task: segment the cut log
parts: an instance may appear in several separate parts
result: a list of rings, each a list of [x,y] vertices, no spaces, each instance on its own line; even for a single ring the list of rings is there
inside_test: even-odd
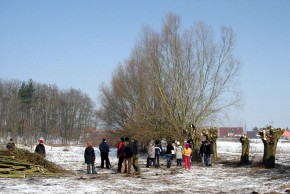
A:
[[[27,169],[25,166],[14,166],[14,169],[18,171],[23,171]]]
[[[0,163],[0,168],[12,168],[14,166],[12,165],[6,164],[4,163]]]
[[[3,174],[9,174],[11,170],[9,169],[0,169],[0,173]]]

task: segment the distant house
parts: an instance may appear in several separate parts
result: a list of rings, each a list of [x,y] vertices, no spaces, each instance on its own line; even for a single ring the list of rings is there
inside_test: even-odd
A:
[[[225,138],[234,137],[238,137],[242,135],[243,135],[243,128],[241,127],[220,127],[219,130],[219,138]]]
[[[283,137],[287,139],[290,139],[290,132],[286,130],[285,131],[283,134]]]

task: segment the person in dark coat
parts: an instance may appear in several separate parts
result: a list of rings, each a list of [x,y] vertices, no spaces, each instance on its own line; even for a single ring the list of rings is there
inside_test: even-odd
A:
[[[123,149],[124,137],[122,137],[121,136],[120,141],[118,145],[117,150],[118,166],[118,172],[122,172],[121,171],[123,160]]]
[[[103,138],[102,142],[99,146],[100,153],[101,157],[101,168],[104,168],[104,160],[106,163],[106,168],[109,169],[110,169],[111,165],[110,166],[109,155],[109,145],[107,143],[105,138]]]
[[[43,156],[44,158],[46,156],[46,152],[45,147],[43,143],[43,140],[41,139],[40,138],[39,143],[36,147],[35,149],[35,153],[37,153]]]
[[[87,141],[87,146],[84,153],[85,162],[87,165],[87,174],[96,174],[95,165],[94,166],[95,158],[95,153],[94,149],[89,141],[88,143]]]
[[[121,173],[125,173],[126,172],[128,176],[131,172],[131,167],[133,159],[132,156],[133,158],[132,148],[132,144],[131,140],[127,137],[126,137],[123,143],[123,151],[122,149],[123,155],[123,161],[121,171]]]
[[[12,138],[10,138],[10,139],[6,146],[7,149],[14,149],[15,148],[15,144]]]
[[[212,165],[211,160],[212,162],[213,147],[212,142],[208,140],[207,136],[205,141],[202,141],[200,148],[200,152],[199,150],[200,156],[201,156],[203,160],[204,166],[210,166]]]
[[[140,175],[141,173],[139,163],[139,143],[136,139],[132,139],[130,144],[129,144],[131,148],[133,156],[133,167],[135,170],[136,175]]]
[[[160,141],[158,140],[156,140],[155,143],[155,166],[157,167],[161,166],[160,165],[159,159],[161,154],[162,149],[161,151]]]
[[[174,150],[174,148],[171,141],[168,141],[167,146],[166,154],[167,162],[167,168],[170,168],[172,163],[172,150]]]

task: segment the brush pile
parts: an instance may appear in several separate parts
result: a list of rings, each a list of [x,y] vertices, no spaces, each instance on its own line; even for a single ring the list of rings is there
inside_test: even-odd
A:
[[[19,148],[11,149],[0,149],[0,178],[20,178],[40,176],[64,176],[70,173],[70,172],[51,162],[47,160],[42,156],[38,154],[32,153],[24,149],[17,149]]]

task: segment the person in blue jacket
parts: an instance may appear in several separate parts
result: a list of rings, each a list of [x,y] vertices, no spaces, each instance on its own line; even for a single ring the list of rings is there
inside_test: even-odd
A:
[[[109,159],[109,150],[110,152],[109,145],[107,143],[105,138],[103,138],[102,142],[99,146],[100,153],[101,157],[101,168],[104,168],[104,160],[106,163],[106,168],[109,169],[111,168],[111,165]]]

